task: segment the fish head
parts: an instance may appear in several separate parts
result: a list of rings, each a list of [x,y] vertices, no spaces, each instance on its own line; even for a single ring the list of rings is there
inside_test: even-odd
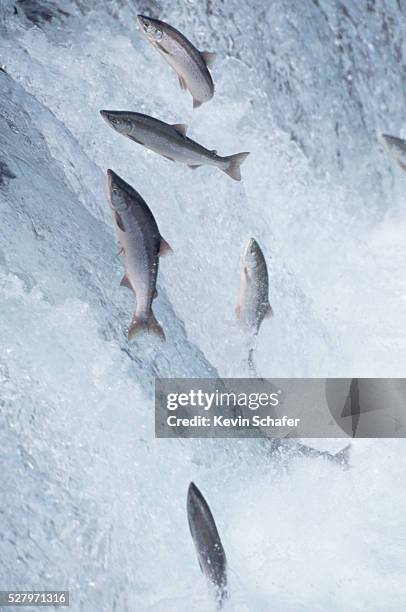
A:
[[[152,43],[161,41],[164,35],[164,33],[161,22],[152,18],[138,14],[137,18],[140,25],[142,31],[149,40]]]
[[[201,513],[205,505],[205,501],[200,491],[192,481],[189,486],[188,492],[187,503],[188,512],[190,517],[197,513]]]
[[[132,200],[132,194],[130,193],[129,186],[123,179],[112,170],[108,168],[106,175],[106,183],[105,181],[107,195],[111,205],[112,209],[120,213],[125,212],[131,206]]]
[[[126,136],[131,133],[133,122],[130,117],[129,114],[124,111],[101,110],[100,114],[103,118],[113,129],[122,134]]]
[[[406,161],[406,141],[400,138],[385,134],[382,134],[382,138],[385,145],[389,152],[393,154],[396,157]]]
[[[251,270],[257,268],[263,258],[263,255],[260,246],[254,238],[251,238],[248,243],[244,255],[244,266]]]

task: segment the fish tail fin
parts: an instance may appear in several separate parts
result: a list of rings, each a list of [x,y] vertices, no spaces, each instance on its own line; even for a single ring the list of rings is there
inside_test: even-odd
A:
[[[232,178],[237,181],[241,181],[241,174],[240,167],[241,165],[249,155],[249,152],[244,152],[236,154],[224,158],[229,161],[229,166],[223,171],[227,174]]]
[[[152,309],[148,318],[138,316],[135,313],[128,331],[128,339],[129,341],[133,340],[136,335],[140,333],[145,332],[158,336],[161,340],[165,341],[166,337],[163,329],[155,317],[154,312],[153,314]]]

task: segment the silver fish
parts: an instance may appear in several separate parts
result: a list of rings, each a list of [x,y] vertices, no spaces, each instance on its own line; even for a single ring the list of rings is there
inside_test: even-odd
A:
[[[385,145],[387,149],[391,155],[396,161],[401,168],[406,172],[406,140],[401,139],[390,135],[383,134],[382,137]]]
[[[269,303],[268,294],[269,288],[268,275],[266,262],[261,249],[255,239],[251,238],[245,250],[241,269],[239,302],[236,309],[236,314],[241,323],[247,330],[257,334],[264,318],[273,316],[273,312]]]
[[[112,209],[114,222],[121,247],[121,251],[125,258],[125,273],[120,284],[132,290],[136,294],[137,306],[128,333],[128,339],[132,340],[137,333],[144,331],[154,334],[165,340],[164,331],[156,319],[152,310],[152,301],[157,295],[156,286],[159,261],[159,257],[172,251],[168,243],[162,238],[152,212],[139,193],[128,184],[113,171],[108,169],[106,179],[106,193]]]
[[[171,125],[149,116],[139,113],[127,111],[117,111],[103,110],[99,113],[113,129],[132,140],[173,161],[179,161],[194,169],[202,165],[209,165],[217,167],[237,181],[241,180],[240,166],[250,153],[246,152],[224,157],[217,155],[217,151],[207,149],[186,136],[187,126],[183,124],[177,124]]]
[[[198,107],[212,98],[214,94],[214,84],[208,68],[212,67],[216,54],[205,51],[199,52],[188,39],[173,27],[162,21],[141,15],[137,15],[141,30],[148,40],[161,54],[178,75],[181,88],[189,90],[193,98],[193,108]]]
[[[187,499],[187,511],[189,527],[195,547],[201,571],[206,577],[211,585],[215,586],[215,593],[220,608],[223,602],[227,597],[227,564],[226,557],[215,522],[209,507],[201,492],[192,481],[189,487]]]

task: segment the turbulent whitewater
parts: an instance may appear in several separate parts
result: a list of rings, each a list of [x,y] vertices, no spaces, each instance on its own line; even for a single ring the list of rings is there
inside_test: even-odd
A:
[[[406,447],[403,441],[367,441],[355,443],[348,472],[323,459],[295,458],[282,467],[273,460],[264,441],[166,441],[153,439],[153,376],[245,376],[247,347],[236,320],[241,255],[250,237],[257,239],[267,260],[273,318],[263,321],[255,352],[258,376],[405,376],[406,351],[406,174],[392,161],[378,137],[382,132],[406,138],[406,4],[401,0],[217,1],[0,0],[0,459],[0,589],[70,589],[74,612],[203,612],[214,607],[197,562],[185,515],[188,484],[195,481],[210,505],[228,558],[229,611],[404,610],[406,603],[406,532],[405,509]],[[143,195],[174,253],[160,268],[154,312],[166,331],[165,345],[147,336],[128,344],[126,328],[134,308],[133,295],[119,284],[124,270],[102,182],[107,167],[113,169]],[[193,170],[158,156],[109,129],[98,112],[105,108],[146,113],[169,123],[187,123],[189,137],[223,155],[250,150],[239,184],[210,166]],[[150,14],[174,25],[201,50],[216,51],[214,99],[193,111],[191,97],[179,87],[177,76],[139,32],[136,14]],[[318,441],[322,448],[340,449],[341,441]]]

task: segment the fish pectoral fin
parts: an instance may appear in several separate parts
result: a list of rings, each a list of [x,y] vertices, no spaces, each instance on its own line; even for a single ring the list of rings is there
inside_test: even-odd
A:
[[[165,341],[166,339],[165,334],[160,324],[156,319],[154,314],[151,309],[149,317],[144,317],[140,316],[135,313],[134,315],[128,331],[128,339],[129,341],[133,340],[136,335],[140,333],[145,332],[158,336],[161,340]]]
[[[202,104],[203,103],[195,99],[193,99],[193,107],[194,109],[200,107]]]
[[[126,274],[125,273],[120,283],[120,286],[126,287],[130,289],[130,290],[134,290],[133,289],[129,280]]]
[[[172,127],[180,134],[185,137],[186,137],[188,126],[185,124],[173,124]]]
[[[240,318],[241,314],[241,309],[240,305],[237,305],[235,308],[235,314],[238,319]]]
[[[273,309],[269,303],[267,303],[265,307],[264,319],[265,318],[272,318],[274,315]]]
[[[143,146],[145,146],[143,142],[137,139],[133,136],[131,135],[126,136],[131,140]]]
[[[182,90],[186,90],[187,88],[185,80],[182,78],[184,77],[178,76],[180,86]]]
[[[153,299],[156,299],[158,296],[158,290],[155,288],[153,296]]]
[[[160,241],[160,245],[158,253],[158,256],[161,257],[168,255],[174,252],[173,251],[173,250],[167,241],[161,237]]]
[[[117,211],[115,211],[115,220],[117,225],[121,231],[125,232],[125,228],[122,220],[121,217]]]
[[[189,165],[188,163],[188,167],[194,170],[202,166],[200,165]]]
[[[402,170],[403,169],[405,172],[406,170],[406,163],[405,165],[402,161],[398,160],[397,159],[398,163],[398,164]]]
[[[166,155],[162,154],[161,154],[163,157],[169,160],[174,162],[176,160]]]
[[[248,269],[246,266],[244,266],[243,271],[245,279],[247,283],[250,282],[250,278],[249,274]]]
[[[166,55],[170,55],[169,51],[167,51],[159,42],[155,42],[156,46],[162,53]]]
[[[200,53],[205,63],[208,68],[212,68],[214,64],[216,57],[217,54],[213,52],[203,51]]]

